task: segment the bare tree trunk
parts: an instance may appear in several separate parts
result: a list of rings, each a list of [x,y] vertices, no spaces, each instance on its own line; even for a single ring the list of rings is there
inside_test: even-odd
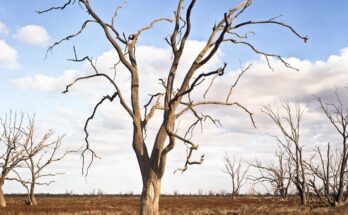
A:
[[[144,180],[143,189],[141,196],[140,203],[140,214],[143,215],[158,215],[159,213],[159,203],[161,184],[161,179],[159,179],[156,175],[156,174],[151,171],[150,176],[149,178]]]
[[[302,205],[306,205],[307,203],[307,198],[306,191],[305,190],[301,190],[300,194],[301,204]]]
[[[133,140],[133,148],[137,157],[142,177],[143,184],[143,188],[140,199],[140,203],[139,214],[144,215],[159,215],[159,204],[161,180],[156,172],[159,169],[155,168],[152,168],[151,161],[147,152],[146,145],[142,142],[144,141],[142,132],[140,126],[134,123]]]
[[[338,192],[336,197],[336,201],[338,204],[342,204],[344,200],[343,193],[344,195],[344,183],[345,173],[347,162],[347,157],[346,155],[347,153],[346,138],[344,138],[343,143],[343,152],[341,165],[340,169],[339,182]]]
[[[159,200],[161,192],[161,180],[164,173],[166,162],[166,156],[163,151],[164,144],[167,138],[167,133],[164,126],[162,125],[157,134],[154,145],[153,150],[150,158],[146,153],[144,157],[138,155],[136,148],[135,149],[141,171],[143,184],[143,188],[140,199],[140,215],[159,215]],[[135,132],[134,136],[139,138],[133,140],[137,141],[143,141],[143,133],[136,134],[137,130],[135,126],[135,127],[134,133]],[[170,127],[173,127],[174,121],[169,121]],[[144,150],[145,154],[148,150]],[[133,144],[135,146],[139,144]],[[145,148],[147,146],[144,144]]]
[[[4,197],[3,188],[4,182],[1,178],[0,181],[0,206],[2,207],[6,207],[6,202]]]
[[[302,186],[301,203],[302,205],[306,205],[307,203],[307,197],[308,199],[307,194],[308,191],[307,186],[307,182],[305,172],[304,163],[302,159],[302,150],[298,151],[300,152],[300,161],[302,182]]]
[[[31,182],[30,190],[29,199],[31,205],[37,205],[37,202],[34,194],[35,188],[35,182],[34,180],[32,184]]]
[[[305,176],[302,171],[301,178],[302,176],[302,181],[300,182],[299,183],[297,186],[301,201],[301,205],[306,205],[307,203],[307,186]],[[301,163],[301,167],[303,168],[303,166]],[[297,178],[299,178],[298,176]],[[303,172],[303,169],[302,170]]]
[[[299,196],[301,201],[301,205],[306,205],[307,201],[306,190],[304,188],[302,183],[297,183],[299,184],[295,184],[297,189],[298,193]]]

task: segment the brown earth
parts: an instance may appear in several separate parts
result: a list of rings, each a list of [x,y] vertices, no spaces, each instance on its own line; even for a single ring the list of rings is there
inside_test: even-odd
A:
[[[162,196],[160,202],[160,210],[161,214],[173,214],[177,215],[182,214],[220,214],[235,215],[258,214],[289,214],[293,215],[298,214],[314,214],[326,215],[337,214],[348,214],[348,205],[337,208],[327,207],[313,200],[307,207],[301,207],[298,205],[299,201],[297,198],[291,198],[287,200],[283,200],[279,198],[259,196],[244,196],[233,198],[225,196]],[[8,208],[0,208],[0,215],[30,215],[35,214],[39,215],[43,214],[66,215],[100,215],[123,214],[137,214],[138,204],[139,197],[133,196],[37,196],[38,206],[28,206],[24,205],[25,196],[7,196]]]

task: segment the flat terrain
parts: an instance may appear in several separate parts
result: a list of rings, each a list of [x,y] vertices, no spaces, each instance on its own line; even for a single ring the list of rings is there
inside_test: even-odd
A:
[[[326,207],[313,200],[308,206],[304,207],[298,206],[298,198],[291,198],[288,200],[283,200],[279,198],[256,196],[243,196],[234,198],[223,196],[162,196],[160,202],[161,214],[173,214],[177,215],[182,214],[224,214],[233,215],[256,214],[325,214],[329,215],[334,214],[348,214],[348,206],[344,206],[337,208]],[[38,206],[27,206],[23,204],[25,196],[6,196],[8,208],[0,208],[0,215],[13,215],[22,214],[20,215],[43,214],[71,215],[75,214],[94,215],[129,214],[137,214],[138,204],[139,197],[133,196],[37,196]]]

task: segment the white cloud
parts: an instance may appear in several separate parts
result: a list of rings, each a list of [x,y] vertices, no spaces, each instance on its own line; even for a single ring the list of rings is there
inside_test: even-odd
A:
[[[267,67],[267,63],[261,59],[251,62],[254,66],[242,78],[231,96],[231,101],[237,101],[255,113],[256,122],[259,128],[273,128],[259,111],[260,106],[269,104],[276,105],[281,101],[288,100],[301,103],[307,105],[308,119],[319,123],[320,114],[315,107],[313,95],[328,97],[335,88],[347,84],[348,58],[348,49],[343,49],[339,55],[330,56],[327,61],[312,62],[293,58],[287,59],[294,67],[299,68],[299,72],[285,68],[280,61],[271,61],[274,73]],[[165,72],[169,69],[171,61],[171,49],[146,46],[140,46],[137,50],[138,62],[141,80],[142,104],[148,101],[148,94],[155,93],[164,88],[158,83],[158,78],[164,78]],[[60,76],[56,77],[40,74],[30,77],[24,77],[11,81],[18,87],[22,89],[29,89],[42,92],[62,92],[65,86],[78,76],[93,73],[86,65],[82,72],[72,71],[66,71]],[[247,114],[242,110],[235,108],[215,107],[212,111],[211,107],[198,109],[203,112],[210,113],[217,117],[222,119],[223,130],[230,132],[243,133],[252,133],[253,130]],[[88,81],[84,80],[76,84],[70,89],[70,94],[84,98],[91,107],[103,96],[113,90],[107,81],[100,78]],[[215,83],[208,94],[206,99],[224,100],[239,71],[226,71],[225,75],[216,79]],[[190,64],[203,43],[196,41],[189,41],[189,45],[184,53],[183,60],[178,72],[177,80],[181,80],[185,70]],[[97,64],[99,70],[112,75],[112,67],[117,59],[115,51],[104,52],[98,59]],[[118,66],[116,78],[125,98],[129,103],[129,72],[122,66]],[[207,66],[201,70],[209,71],[221,65],[222,59],[222,53],[218,53]],[[113,122],[108,117],[116,108],[105,108],[106,114],[101,114],[102,118],[98,126],[106,125],[110,126]],[[195,101],[202,100],[202,95],[209,81],[197,88],[197,93],[192,93],[192,97]],[[155,129],[160,120],[161,114],[158,114],[158,118],[155,117],[148,127]],[[111,126],[118,129],[125,125],[126,120],[122,119],[122,123]],[[180,124],[186,125],[190,117],[190,112]],[[149,129],[149,140],[151,140],[151,129]],[[246,121],[240,125],[240,121]],[[209,125],[212,130],[213,126]]]
[[[18,62],[17,61],[17,51],[6,43],[6,41],[2,40],[0,40],[0,69],[6,69],[11,70],[18,69],[20,66]]]
[[[143,98],[148,98],[148,94],[156,92],[164,88],[158,83],[158,78],[165,78],[165,72],[169,70],[171,61],[171,49],[167,48],[160,48],[149,46],[139,46],[137,49],[138,64],[140,73],[139,73],[142,83]],[[11,81],[17,86],[22,89],[28,89],[41,92],[61,92],[69,82],[78,76],[95,73],[90,67],[88,62],[80,71],[66,71],[60,76],[50,76],[43,74],[37,74],[32,77],[28,76]],[[102,78],[97,79],[79,81],[71,90],[72,93],[82,94],[86,95],[86,87],[93,89],[95,89],[88,92],[89,97],[93,93],[97,94],[104,93],[109,86],[107,81]],[[193,57],[204,44],[203,42],[195,41],[188,41],[188,45],[184,52],[183,59],[178,72],[178,77],[182,77],[185,70],[193,60]],[[97,60],[97,67],[99,71],[108,74],[113,77],[114,73],[113,66],[117,61],[116,52],[112,50],[103,53]],[[130,75],[123,65],[117,65],[117,71],[116,78],[120,88],[124,90],[126,96],[130,82]],[[214,68],[217,64],[221,63],[220,54],[220,52],[215,56],[211,61],[200,70],[206,70]]]
[[[264,60],[260,60],[252,62],[253,68],[243,76],[235,90],[232,98],[243,102],[248,105],[263,105],[278,102],[284,100],[289,100],[306,103],[313,99],[312,95],[322,95],[323,93],[345,85],[348,83],[347,77],[348,73],[348,49],[342,49],[340,55],[334,55],[329,57],[327,61],[322,61],[312,62],[305,60],[301,60],[294,58],[286,59],[293,66],[301,70],[298,72],[285,68],[283,64],[278,61],[273,61],[272,64],[275,72],[271,72]],[[233,81],[239,71],[236,71],[229,74],[225,77],[216,82],[216,87],[212,91],[211,97],[215,97],[224,93],[226,95],[229,89],[229,86]]]
[[[302,139],[307,151],[315,144],[330,141],[336,138],[334,133],[312,97],[313,94],[329,98],[332,94],[334,89],[347,84],[348,58],[348,49],[343,49],[339,55],[333,55],[325,61],[314,62],[293,58],[287,59],[294,67],[299,68],[299,72],[288,70],[279,61],[271,61],[275,72],[270,71],[265,61],[261,59],[252,61],[253,68],[244,75],[233,92],[231,101],[237,101],[249,108],[255,115],[258,130],[253,129],[248,116],[244,111],[234,108],[216,107],[199,109],[199,113],[211,114],[216,118],[221,119],[222,127],[218,128],[208,122],[202,135],[199,128],[192,140],[201,146],[194,156],[206,155],[206,162],[200,167],[191,167],[184,175],[178,174],[173,176],[172,172],[184,164],[185,154],[185,146],[179,142],[169,156],[167,172],[163,184],[163,192],[171,192],[179,187],[184,192],[195,192],[200,188],[219,191],[222,187],[217,183],[210,185],[209,180],[222,181],[229,179],[220,172],[224,152],[228,151],[250,161],[257,157],[261,160],[270,160],[274,152],[275,144],[273,139],[265,135],[265,131],[273,133],[275,129],[271,122],[259,110],[259,106],[269,104],[274,106],[283,100],[298,102],[306,106],[302,129]],[[140,179],[135,157],[131,147],[131,124],[128,116],[118,103],[117,98],[113,105],[107,102],[101,106],[89,128],[91,146],[104,159],[95,161],[89,178],[93,178],[90,187],[98,187],[115,192],[133,190],[140,191]],[[83,144],[83,127],[85,120],[91,113],[93,105],[103,96],[112,89],[105,80],[95,80],[88,82],[84,81],[71,88],[72,97],[78,96],[87,100],[78,100],[78,105],[71,107],[63,104],[55,119],[50,120],[54,123],[63,124],[69,135],[73,133],[74,137],[70,144],[78,142]],[[158,78],[163,78],[170,66],[172,58],[170,49],[147,46],[141,46],[137,48],[138,63],[140,73],[142,98],[143,105],[148,99],[148,94],[157,92],[163,88],[158,82]],[[79,75],[93,73],[87,65],[80,71],[66,71],[61,76],[55,77],[40,74],[33,77],[26,77],[12,81],[20,88],[35,90],[41,92],[61,92],[67,83]],[[217,78],[207,98],[212,99],[225,99],[230,86],[234,81],[239,71],[226,71],[225,75]],[[179,68],[178,75],[178,81],[182,76],[203,43],[196,41],[190,41],[189,45],[185,51],[182,64]],[[129,186],[110,189],[111,185],[107,183],[104,178],[98,178],[97,173],[110,172],[108,168],[112,168],[116,173],[127,168],[135,171],[126,171],[127,179],[111,172],[110,177],[120,182],[129,181]],[[98,59],[97,64],[99,70],[113,75],[112,67],[117,59],[114,50],[103,53]],[[124,96],[128,98],[129,80],[129,74],[123,66],[118,66],[116,78],[121,88],[125,91]],[[148,127],[147,144],[151,145],[162,116],[157,113]],[[219,53],[202,71],[210,71],[221,65],[223,53]],[[202,93],[207,85],[201,84],[196,95],[192,94],[192,99],[202,99]],[[188,126],[192,119],[188,113],[180,122],[180,126]],[[128,159],[129,163],[125,166],[120,157]],[[85,188],[76,186],[77,191]]]
[[[6,24],[0,21],[0,35],[5,35],[9,33],[9,31],[6,25],[4,25]]]
[[[75,77],[76,77],[78,72],[74,70],[66,70],[68,71],[64,71],[63,75],[56,77],[49,76],[41,74],[37,74],[32,77],[28,76],[12,80],[12,83],[16,85],[19,89],[26,90],[28,89],[31,90],[42,92],[51,92],[49,93],[56,92],[61,92],[64,90],[65,84],[66,83],[70,81]]]
[[[36,25],[27,25],[23,27],[22,27],[16,32],[15,37],[16,38],[22,42],[26,43],[27,44],[39,46],[46,46],[50,38],[48,33],[44,27]]]

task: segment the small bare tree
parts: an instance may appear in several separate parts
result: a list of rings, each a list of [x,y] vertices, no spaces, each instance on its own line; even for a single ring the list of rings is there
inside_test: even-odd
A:
[[[29,172],[30,178],[28,179],[24,178],[17,170],[13,170],[16,176],[17,177],[9,178],[9,180],[14,180],[19,182],[26,188],[28,195],[28,200],[25,202],[29,205],[36,205],[37,203],[35,196],[35,191],[36,185],[49,185],[56,181],[52,180],[45,182],[41,180],[47,177],[52,177],[63,174],[62,172],[47,172],[47,167],[51,164],[57,162],[61,160],[69,153],[74,152],[68,150],[62,151],[62,140],[63,136],[53,137],[54,133],[52,130],[50,130],[43,134],[41,139],[36,138],[35,118],[33,116],[32,118],[28,117],[28,125],[26,129],[22,131],[26,138],[28,140],[24,146],[24,152],[26,159],[21,167],[22,171],[24,167]]]
[[[348,149],[348,111],[347,106],[344,105],[336,89],[335,94],[337,102],[335,103],[324,103],[320,97],[316,97],[319,103],[322,110],[331,124],[332,124],[340,136],[342,141],[341,143],[338,169],[338,178],[337,191],[334,200],[339,204],[343,203],[346,199],[345,192],[348,192],[348,190],[345,190],[347,186],[346,178],[347,176]],[[330,174],[327,171],[326,174]],[[326,150],[329,151],[329,148]]]
[[[4,116],[6,117],[0,118],[1,128],[1,132],[0,140],[1,146],[0,166],[1,170],[0,181],[0,207],[6,207],[6,202],[4,197],[3,188],[5,182],[8,178],[8,176],[14,169],[20,165],[20,163],[27,159],[25,152],[24,146],[27,140],[25,136],[22,132],[23,126],[22,121],[23,123],[23,114],[18,114],[10,112]]]
[[[232,160],[227,153],[226,153],[224,157],[224,163],[225,169],[223,170],[222,171],[227,174],[231,177],[231,182],[232,188],[231,195],[234,197],[238,195],[242,186],[246,183],[246,174],[248,173],[249,167],[243,169],[242,171],[242,161],[240,158],[238,162],[237,162],[235,157],[234,156]]]
[[[282,116],[279,112],[275,112],[269,105],[265,106],[261,109],[265,114],[271,118],[276,127],[280,130],[282,134],[282,138],[274,136],[287,155],[289,157],[294,169],[292,180],[298,192],[301,199],[301,204],[304,205],[307,203],[307,190],[306,170],[303,155],[303,147],[300,143],[300,124],[303,113],[303,111],[300,106],[294,107],[288,102],[282,102],[282,110],[286,113]]]
[[[291,163],[283,150],[279,147],[275,155],[277,159],[277,164],[272,163],[264,164],[261,161],[257,160],[253,163],[249,165],[259,170],[259,176],[251,176],[248,178],[256,183],[260,183],[266,187],[265,183],[269,183],[274,195],[279,195],[284,199],[288,197],[290,187],[292,179],[292,168]]]
[[[248,40],[248,27],[256,25],[271,24],[286,28],[296,36],[306,42],[308,38],[300,35],[290,26],[273,18],[257,21],[252,20],[238,21],[239,16],[251,6],[253,0],[244,0],[227,10],[212,27],[204,46],[199,51],[181,79],[176,72],[182,63],[183,52],[187,45],[193,29],[192,16],[197,0],[191,0],[187,1],[179,0],[173,17],[155,19],[146,26],[131,34],[127,35],[116,26],[116,20],[121,6],[117,7],[111,21],[107,22],[99,12],[95,10],[90,0],[69,0],[63,5],[38,12],[44,13],[56,10],[62,11],[69,6],[79,4],[79,8],[86,10],[89,17],[77,32],[66,37],[50,46],[49,51],[63,42],[78,37],[90,24],[96,24],[104,34],[106,39],[118,54],[115,60],[115,74],[110,74],[105,71],[100,71],[93,60],[89,57],[78,58],[75,50],[74,52],[75,58],[71,61],[80,62],[84,61],[89,62],[95,73],[77,78],[66,87],[65,93],[69,92],[70,88],[77,83],[86,79],[103,78],[115,89],[112,94],[104,96],[95,106],[92,114],[85,123],[86,147],[83,153],[83,163],[85,153],[90,153],[92,162],[96,156],[88,141],[88,123],[94,116],[99,106],[106,101],[118,101],[128,115],[133,126],[132,145],[137,158],[142,178],[143,187],[140,199],[140,214],[158,214],[161,185],[161,180],[165,171],[167,156],[176,146],[176,141],[182,141],[187,147],[187,154],[185,164],[180,170],[185,172],[189,165],[199,164],[203,163],[203,156],[197,160],[193,160],[192,153],[198,149],[198,145],[181,134],[177,132],[178,120],[185,114],[191,113],[196,122],[187,129],[192,130],[195,124],[205,121],[217,122],[208,115],[200,114],[195,110],[199,107],[213,105],[242,108],[252,119],[252,113],[238,102],[232,101],[231,94],[240,77],[245,71],[232,83],[226,98],[209,100],[205,96],[211,88],[209,87],[205,93],[197,91],[197,86],[207,79],[212,78],[210,86],[214,80],[224,74],[227,66],[226,62],[215,70],[208,72],[202,71],[202,67],[207,64],[224,44],[241,45],[247,47],[252,51],[265,57],[268,63],[270,57],[278,58],[287,68],[293,68],[281,56],[265,52],[258,49]],[[158,74],[160,78],[160,83],[163,87],[163,91],[153,93],[148,101],[141,105],[141,98],[146,96],[150,92],[140,92],[143,83],[139,76],[140,72],[136,52],[139,40],[144,33],[160,22],[167,22],[174,23],[173,28],[169,36],[165,39],[172,51],[171,65],[166,73],[162,71]],[[155,114],[161,112],[161,121],[158,125],[158,129],[150,152],[145,139],[147,125]],[[120,66],[126,68],[130,78],[128,93],[121,89],[115,75]],[[198,99],[193,100],[191,96],[194,92],[203,95]],[[157,83],[157,78],[152,82]]]
[[[309,186],[322,202],[326,203],[332,206],[337,206],[337,198],[339,190],[340,172],[340,166],[342,161],[341,154],[337,150],[333,153],[330,148],[330,143],[328,143],[325,153],[317,146],[314,151],[315,153],[312,157],[310,161],[306,163],[310,172],[311,177],[309,178],[308,183]],[[318,178],[319,182],[316,180]],[[343,183],[346,184],[346,182]],[[343,197],[346,198],[346,196]]]

